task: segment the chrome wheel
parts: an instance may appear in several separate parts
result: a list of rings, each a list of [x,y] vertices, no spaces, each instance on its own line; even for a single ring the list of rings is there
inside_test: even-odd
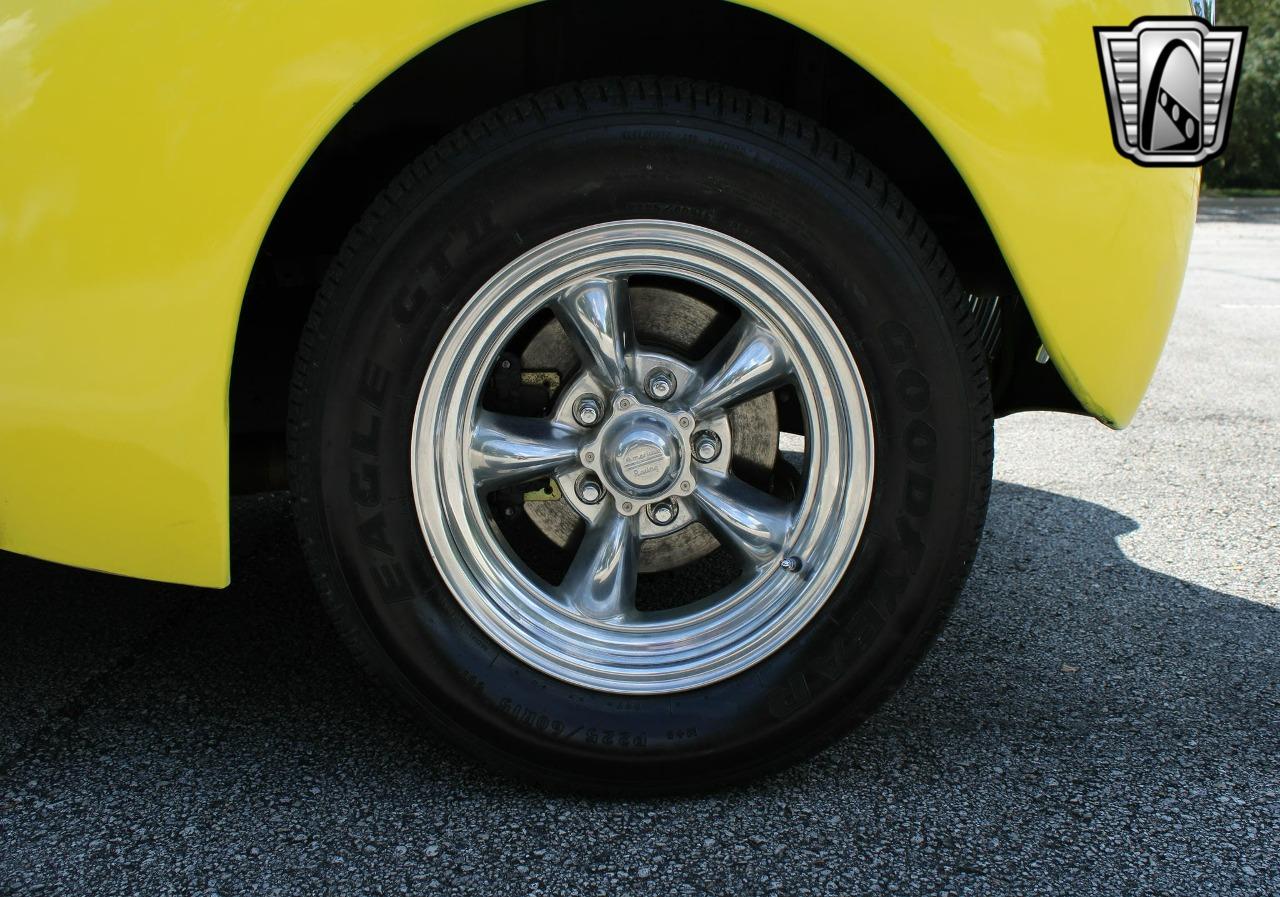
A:
[[[849,349],[830,316],[797,279],[759,250],[717,232],[677,222],[633,220],[588,227],[543,243],[510,263],[480,288],[447,330],[425,376],[417,406],[411,461],[419,521],[436,565],[459,603],[482,630],[516,657],[546,674],[590,689],[631,694],[667,693],[701,687],[753,666],[788,641],[818,612],[851,562],[869,506],[873,463],[871,419],[866,393]],[[698,356],[642,339],[632,317],[638,281],[657,277],[722,309],[723,329],[708,350]],[[786,487],[746,474],[745,447],[760,440],[743,425],[747,406],[772,410],[777,398],[797,404],[803,432],[788,435],[782,447],[797,463]],[[552,501],[575,531],[560,569],[548,571],[502,520],[514,510],[499,497],[523,494],[526,506]],[[521,415],[495,399],[494,378],[511,366],[512,346],[540,341],[559,346],[568,363],[523,377],[510,391],[546,389],[546,413]],[[690,579],[684,600],[648,609],[639,600],[641,578],[661,573],[674,582]],[[684,577],[690,563],[722,559],[722,577]],[[680,544],[663,564],[646,548],[672,540]],[[766,456],[772,462],[779,439],[774,432]]]

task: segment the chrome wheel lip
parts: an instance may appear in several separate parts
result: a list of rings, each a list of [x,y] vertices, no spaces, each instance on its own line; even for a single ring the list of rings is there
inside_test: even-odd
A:
[[[852,354],[826,310],[798,280],[765,254],[729,236],[699,226],[670,221],[628,220],[585,227],[545,242],[507,265],[478,290],[451,324],[429,366],[419,394],[410,456],[415,503],[427,546],[444,581],[470,618],[509,653],[548,675],[594,690],[634,695],[671,693],[703,687],[748,669],[780,648],[819,612],[853,558],[867,516],[874,470],[874,447],[869,401]],[[668,613],[637,621],[588,620],[566,609],[509,553],[488,521],[468,460],[479,395],[496,354],[523,322],[568,286],[589,279],[640,273],[668,275],[695,281],[726,296],[771,333],[790,357],[809,428],[810,474],[782,554],[806,558],[802,575],[763,565],[744,584]],[[690,467],[700,486],[713,487],[720,472]]]

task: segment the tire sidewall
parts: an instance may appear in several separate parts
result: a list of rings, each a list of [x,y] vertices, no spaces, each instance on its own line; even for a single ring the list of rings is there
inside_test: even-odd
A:
[[[466,745],[508,763],[586,781],[711,782],[784,761],[871,711],[922,651],[957,585],[972,548],[976,498],[982,489],[980,447],[984,414],[945,282],[945,260],[925,258],[926,239],[909,231],[882,180],[854,180],[791,145],[738,126],[656,111],[633,111],[530,128],[417,164],[378,203],[346,248],[318,324],[324,338],[306,371],[300,419],[301,525],[315,535],[323,591],[364,657],[398,692]],[[474,624],[441,581],[419,525],[412,489],[409,449],[419,391],[433,351],[461,307],[493,273],[539,243],[584,226],[637,217],[678,221],[715,229],[766,252],[796,276],[826,307],[853,352],[872,407],[876,473],[869,513],[858,550],[840,585],[811,622],[781,649],[742,674],[701,689],[664,696],[631,697],[583,689],[546,676],[510,656]]]

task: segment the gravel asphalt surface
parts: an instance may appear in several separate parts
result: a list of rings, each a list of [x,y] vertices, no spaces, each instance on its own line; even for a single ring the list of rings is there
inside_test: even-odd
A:
[[[1203,207],[1189,275],[1168,350],[1138,421],[1121,434],[1083,418],[1028,413],[998,423],[996,482],[984,544],[951,626],[906,688],[866,725],[807,764],[746,787],[689,800],[605,801],[544,793],[478,768],[405,719],[358,671],[332,635],[310,593],[285,501],[277,496],[238,500],[233,510],[235,583],[226,593],[135,582],[0,554],[0,894],[145,895],[265,893],[632,894],[1280,894],[1280,239],[1280,202],[1212,201]]]

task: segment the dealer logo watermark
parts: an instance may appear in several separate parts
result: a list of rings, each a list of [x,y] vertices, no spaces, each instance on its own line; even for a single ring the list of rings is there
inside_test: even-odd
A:
[[[1127,28],[1095,27],[1098,56],[1110,112],[1113,141],[1118,151],[1142,166],[1197,166],[1220,154],[1226,146],[1231,107],[1237,87],[1246,28],[1217,28],[1196,17],[1143,17]]]

